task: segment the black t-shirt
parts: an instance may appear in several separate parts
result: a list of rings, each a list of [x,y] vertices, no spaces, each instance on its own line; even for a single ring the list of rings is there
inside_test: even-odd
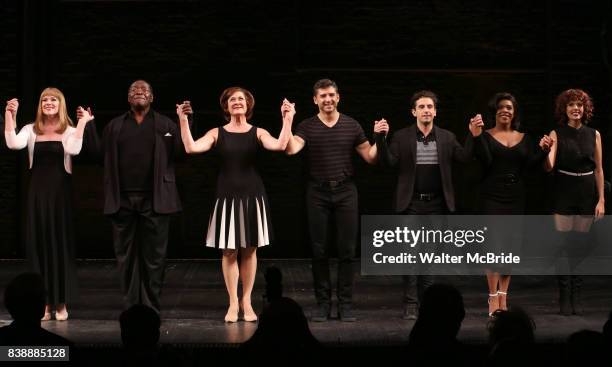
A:
[[[319,181],[338,180],[353,176],[354,172],[352,157],[355,147],[367,141],[367,139],[361,126],[356,120],[341,113],[336,124],[331,128],[325,125],[316,115],[301,122],[298,126],[295,134],[304,140],[307,153],[309,172],[312,179]]]
[[[122,123],[118,139],[120,191],[151,191],[152,185],[152,172],[155,141],[155,125],[152,111],[150,111],[139,125],[130,112]]]

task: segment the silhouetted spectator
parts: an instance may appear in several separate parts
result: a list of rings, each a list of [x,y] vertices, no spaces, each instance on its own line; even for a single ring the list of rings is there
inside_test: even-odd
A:
[[[10,325],[0,328],[0,345],[7,346],[25,345],[42,346],[73,346],[72,342],[60,336],[41,328],[41,319],[45,312],[46,295],[43,280],[40,274],[32,273],[23,273],[14,278],[8,285],[4,293],[4,300],[6,308],[14,320]]]
[[[419,310],[419,316],[410,334],[409,347],[410,352],[407,358],[416,361],[417,365],[441,365],[452,362],[453,366],[458,366],[466,365],[468,360],[462,346],[456,338],[465,315],[463,299],[459,291],[451,285],[441,284],[434,284],[425,290]]]
[[[138,304],[132,306],[120,315],[121,338],[124,347],[122,361],[122,366],[171,366],[176,367],[182,365],[181,359],[166,347],[160,347],[159,345],[161,320],[157,312],[152,308],[143,304]]]
[[[487,366],[514,366],[514,367],[533,362],[533,356],[535,339],[534,335],[535,323],[531,317],[522,309],[518,307],[512,307],[509,311],[498,310],[493,313],[493,317],[487,325],[489,333],[489,342],[491,349],[487,359]]]
[[[272,301],[263,311],[260,315],[258,328],[252,337],[241,346],[241,352],[242,361],[246,361],[250,364],[256,361],[266,365],[286,365],[289,361],[291,365],[316,365],[316,361],[321,352],[321,347],[310,331],[307,319],[301,307],[293,299],[282,297]]]
[[[567,354],[565,360],[566,366],[591,366],[602,365],[602,363],[609,363],[610,359],[606,354],[604,337],[602,333],[590,330],[582,330],[571,335],[567,341],[566,350]],[[607,360],[609,362],[603,362]]]

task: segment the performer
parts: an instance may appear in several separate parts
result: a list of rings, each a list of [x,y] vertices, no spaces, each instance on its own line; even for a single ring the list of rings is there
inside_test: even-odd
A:
[[[240,308],[242,308],[244,321],[257,321],[257,316],[250,301],[257,269],[256,249],[269,244],[272,239],[272,227],[269,204],[263,183],[255,167],[255,156],[259,146],[272,151],[284,151],[288,141],[295,112],[294,104],[285,99],[281,107],[283,125],[278,139],[271,136],[269,132],[262,128],[255,127],[248,122],[252,118],[255,102],[253,96],[247,89],[232,86],[221,93],[220,102],[227,123],[221,127],[211,129],[201,138],[194,142],[189,128],[183,105],[176,105],[181,127],[183,144],[187,153],[192,154],[206,152],[214,148],[219,154],[221,161],[221,168],[218,176],[216,200],[209,223],[206,246],[223,250],[222,268],[229,299],[229,306],[225,318],[225,322],[237,322]],[[238,296],[238,283],[239,277],[242,282],[243,293],[240,302]],[[240,264],[237,260],[240,252]]]
[[[376,140],[380,150],[380,160],[385,166],[398,166],[398,176],[394,207],[396,213],[414,215],[440,215],[455,211],[455,202],[451,168],[453,160],[465,162],[472,158],[472,145],[468,139],[464,148],[459,144],[454,133],[433,125],[437,114],[438,97],[431,91],[423,90],[415,93],[411,99],[412,114],[416,119],[416,124],[399,130],[388,148],[385,137],[389,127],[385,119],[375,124]],[[404,310],[402,318],[408,320],[416,319],[419,302],[425,289],[433,283],[433,276],[426,274],[408,275],[403,276],[404,292]],[[472,121],[468,126],[472,135],[479,134],[483,122]]]
[[[338,254],[338,279],[337,294],[339,306],[338,311],[340,320],[350,322],[356,320],[352,310],[353,265],[358,226],[358,198],[357,189],[352,179],[354,172],[352,161],[352,153],[354,149],[369,164],[376,163],[376,146],[369,143],[359,123],[351,117],[338,112],[337,107],[340,100],[340,95],[336,83],[329,79],[321,79],[313,86],[313,100],[320,110],[318,114],[301,122],[294,135],[290,138],[286,153],[290,155],[296,154],[306,146],[310,179],[307,185],[306,200],[310,236],[313,255],[312,265],[315,293],[318,306],[312,317],[312,321],[322,322],[328,320],[331,310],[331,290],[327,236],[329,221],[332,217],[335,221]]]
[[[89,110],[81,113],[76,128],[68,115],[65,98],[62,92],[55,88],[50,87],[43,90],[40,96],[35,121],[25,126],[16,134],[16,119],[19,103],[16,98],[7,101],[5,116],[5,136],[7,147],[16,151],[28,147],[29,166],[31,177],[28,191],[25,244],[28,263],[31,270],[42,275],[47,292],[45,312],[42,321],[51,320],[54,307],[56,320],[61,321],[68,319],[67,303],[75,299],[76,291],[76,273],[71,193],[72,156],[80,154],[85,126],[93,117]]]
[[[554,142],[544,164],[546,171],[555,170],[554,209],[556,229],[563,234],[570,263],[570,274],[558,275],[560,312],[562,315],[583,314],[580,294],[582,283],[582,277],[571,274],[573,250],[577,250],[584,246],[593,221],[602,218],[605,212],[604,185],[602,162],[602,148],[600,132],[585,125],[593,118],[593,105],[591,97],[584,91],[579,89],[567,89],[556,98],[555,116],[560,126],[549,133]]]
[[[124,295],[125,307],[141,303],[160,311],[160,295],[163,279],[168,239],[170,215],[181,210],[181,204],[175,181],[175,158],[182,153],[180,131],[175,123],[167,117],[150,108],[155,96],[149,83],[143,80],[136,80],[129,88],[127,97],[131,110],[111,120],[104,129],[102,144],[104,164],[104,213],[110,217],[113,228],[114,247]],[[190,102],[185,100],[181,105],[184,114],[192,114]]]
[[[552,143],[550,137],[546,135],[540,139],[538,148],[528,135],[518,131],[520,124],[519,107],[514,96],[509,93],[496,93],[489,102],[490,113],[495,118],[495,126],[481,134],[482,129],[478,129],[474,138],[474,151],[484,170],[484,175],[481,189],[482,203],[482,213],[493,215],[524,215],[525,195],[525,189],[522,177],[526,169],[541,164],[546,157]],[[510,282],[510,274],[500,274],[500,269],[492,269],[487,271],[487,280],[489,291],[488,308],[490,317],[496,309],[507,310],[507,294]],[[483,117],[479,114],[470,119],[470,123],[479,126],[483,126]],[[496,234],[509,238],[518,233],[516,228],[508,228],[508,233]]]

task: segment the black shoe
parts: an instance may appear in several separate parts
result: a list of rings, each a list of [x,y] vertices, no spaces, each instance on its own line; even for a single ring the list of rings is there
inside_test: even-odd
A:
[[[320,304],[313,312],[311,317],[311,321],[316,322],[327,322],[330,317],[331,306],[328,304]]]
[[[404,309],[403,316],[402,314],[402,319],[407,320],[416,320],[418,315],[418,305],[414,303],[407,303],[409,304],[405,304]]]
[[[339,305],[338,316],[340,320],[340,321],[347,322],[354,322],[357,320],[353,313],[351,305],[346,304],[344,305]]]

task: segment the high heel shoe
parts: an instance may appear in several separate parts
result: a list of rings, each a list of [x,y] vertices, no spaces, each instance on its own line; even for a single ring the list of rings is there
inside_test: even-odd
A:
[[[226,323],[234,323],[238,321],[238,314],[239,308],[238,308],[234,311],[232,307],[231,306],[229,307],[224,319]]]
[[[499,307],[500,309],[505,311],[508,309],[507,304],[507,292],[499,291],[498,290],[499,300]]]
[[[41,319],[41,321],[47,321],[51,320],[52,316],[51,312],[51,308],[50,305],[46,305],[45,308],[44,316]]]
[[[499,309],[499,292],[498,292],[494,294],[489,294],[488,303],[488,317],[492,317],[495,311]]]
[[[243,317],[244,321],[249,322],[255,322],[259,319],[258,318],[251,305],[250,310],[251,311],[247,313],[245,310],[243,302],[241,300],[240,307],[240,308],[243,314]]]
[[[65,321],[67,320],[69,315],[67,311],[67,307],[65,305],[62,310],[56,310],[55,317],[57,321]]]

